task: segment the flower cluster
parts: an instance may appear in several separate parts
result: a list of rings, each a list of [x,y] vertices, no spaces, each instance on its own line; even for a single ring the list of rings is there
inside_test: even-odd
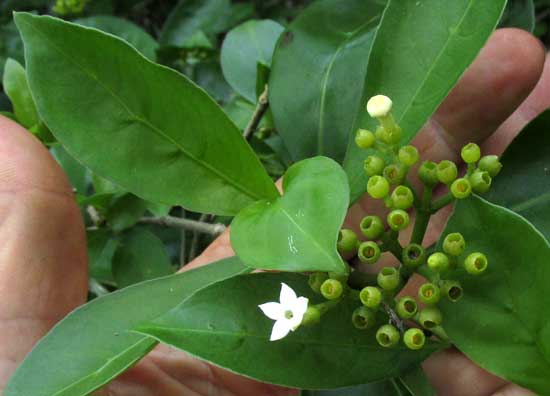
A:
[[[53,10],[56,14],[64,16],[65,15],[71,15],[80,14],[83,12],[88,0],[57,0],[54,6],[53,5]]]

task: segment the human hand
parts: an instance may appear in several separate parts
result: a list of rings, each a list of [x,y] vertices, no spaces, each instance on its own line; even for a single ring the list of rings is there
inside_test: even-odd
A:
[[[28,133],[12,122],[0,117],[0,262],[0,391],[4,387],[11,374],[36,342],[58,321],[70,311],[85,302],[87,293],[86,249],[84,226],[67,179],[45,148]],[[550,59],[546,63],[546,74],[529,97],[542,72],[545,55],[538,41],[525,32],[512,29],[504,29],[495,33],[481,54],[415,141],[424,159],[438,160],[456,157],[457,148],[469,141],[483,142],[485,152],[500,153],[527,122],[550,105]],[[215,367],[168,347],[160,346],[153,351],[135,367],[104,388],[101,394],[110,396],[235,395],[286,395],[289,390],[262,384]],[[440,396],[526,396],[530,393],[491,375],[478,367],[457,351],[449,350],[433,356],[423,365]],[[186,270],[232,255],[228,234],[224,234],[193,262],[186,266]],[[373,201],[364,200],[350,210],[347,222],[352,228],[366,214],[380,210]],[[431,224],[425,242],[431,242],[446,219],[439,215]]]

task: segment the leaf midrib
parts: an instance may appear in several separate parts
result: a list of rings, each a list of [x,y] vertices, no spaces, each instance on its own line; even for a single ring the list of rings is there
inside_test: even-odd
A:
[[[161,129],[152,124],[145,119],[138,116],[126,105],[122,99],[98,78],[93,75],[90,71],[80,64],[51,41],[48,36],[23,19],[19,20],[31,28],[59,53],[81,70],[83,75],[95,81],[109,94],[117,101],[133,120],[145,126],[149,129],[170,142],[186,156],[215,175],[246,195],[256,200],[266,198],[252,192],[245,186],[232,179],[209,164],[201,160],[188,151],[176,141],[168,135],[164,133]],[[160,68],[164,68],[162,65],[156,65]],[[165,68],[167,71],[171,72],[171,69]],[[143,59],[147,62],[151,62],[145,58]]]
[[[539,204],[545,203],[550,201],[550,192],[548,192],[541,195],[537,196],[516,204],[509,208],[515,212],[516,212],[520,213],[526,211],[526,210],[538,205]]]

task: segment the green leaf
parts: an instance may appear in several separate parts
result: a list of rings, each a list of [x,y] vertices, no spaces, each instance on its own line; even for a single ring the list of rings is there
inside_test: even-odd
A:
[[[119,37],[123,39],[133,46],[145,56],[154,61],[156,58],[156,51],[158,47],[158,43],[145,30],[131,22],[124,19],[106,15],[102,15],[100,16],[94,16],[75,20],[74,22],[87,27],[92,27]]]
[[[549,209],[550,201],[550,110],[547,110],[527,126],[514,140],[504,153],[501,159],[503,166],[501,173],[494,178],[491,189],[487,195],[487,200],[510,209],[526,218],[550,240],[550,213]]]
[[[429,0],[390,0],[381,22],[371,51],[362,103],[377,94],[387,95],[394,101],[393,114],[404,132],[403,143],[408,142],[414,137],[440,104],[481,49],[493,31],[503,11],[506,0],[481,1],[475,0],[455,0],[451,1]],[[356,146],[352,135],[350,139],[344,165],[350,179],[352,201],[358,199],[366,189],[367,177],[363,169],[363,162],[367,154]],[[374,130],[376,124],[365,110],[361,109],[355,126]]]
[[[148,61],[125,42],[111,35],[46,16],[41,17],[28,14],[16,14],[15,18],[25,40],[29,82],[41,116],[68,152],[95,172],[148,201],[181,206],[193,211],[233,215],[245,206],[259,199],[271,199],[278,195],[273,183],[237,129],[214,101],[203,91],[179,73]]]
[[[355,119],[359,108],[371,45],[383,8],[383,2],[375,0],[349,0],[344,2],[337,0],[325,0],[314,3],[292,22],[279,41],[274,54],[270,83],[269,99],[276,126],[294,160],[298,160],[317,155],[324,155],[342,162]]]
[[[125,370],[130,367],[157,344],[154,340],[128,331],[140,323],[154,318],[171,309],[198,290],[213,282],[248,271],[237,258],[231,258],[180,274],[136,285],[94,300],[73,312],[51,330],[37,345],[20,366],[5,389],[5,396],[85,396],[108,382]]]
[[[221,51],[221,62],[223,73],[227,81],[236,92],[254,104],[256,100],[257,64],[259,63],[269,67],[271,65],[271,61],[276,42],[278,38],[284,29],[279,23],[269,20],[257,21],[259,20],[249,20],[230,31],[225,38]]]
[[[509,0],[500,24],[501,27],[516,27],[528,31],[532,33],[534,31],[536,24],[536,12],[533,0]]]
[[[399,382],[402,386],[405,389],[409,392],[411,396],[434,396],[435,392],[424,371],[420,365],[411,369],[399,377],[394,380]]]
[[[110,225],[115,232],[119,232],[129,228],[135,225],[145,213],[147,209],[148,203],[142,199],[132,194],[123,194],[123,195],[116,197],[111,203],[105,216],[109,225]]]
[[[232,280],[219,282],[199,292],[168,313],[153,321],[139,326],[138,330],[217,365],[262,381],[291,387],[317,389],[343,387],[392,377],[423,359],[440,347],[435,344],[430,344],[420,351],[412,351],[401,345],[393,349],[384,349],[377,344],[374,330],[367,332],[355,329],[350,320],[353,309],[357,307],[358,302],[346,301],[324,315],[319,325],[310,327],[300,327],[282,340],[274,342],[269,341],[273,321],[264,316],[257,305],[271,301],[278,301],[281,282],[288,284],[299,295],[319,300],[321,296],[313,296],[305,275],[274,273],[262,273],[237,277]]]
[[[303,391],[301,396],[411,396],[411,395],[398,380],[394,379],[387,380],[353,387],[331,390]]]
[[[26,73],[22,65],[9,57],[5,64],[2,84],[4,89],[12,104],[15,115],[20,124],[27,128],[33,127],[40,121],[38,115],[35,103],[28,85]]]
[[[331,159],[324,157],[316,157],[297,163],[289,168],[283,179],[283,187],[284,195],[278,199],[258,201],[241,211],[232,222],[231,243],[237,255],[249,266],[256,268],[298,272],[307,271],[326,271],[343,272],[347,269],[336,249],[337,238],[345,217],[349,202],[349,189],[346,176],[341,167]]]
[[[56,145],[50,149],[50,151],[59,164],[60,164],[68,178],[73,188],[80,194],[86,195],[89,183],[89,172],[82,164],[69,155],[65,149],[60,145]]]
[[[87,247],[89,262],[89,268],[90,276],[102,283],[113,285],[115,285],[112,270],[112,263],[114,255],[119,244],[118,239],[114,237],[113,233],[109,230],[103,229],[99,229],[95,230],[87,230],[86,234],[87,238]]]
[[[487,256],[489,263],[487,271],[478,277],[470,276],[461,268],[448,276],[461,281],[465,296],[456,304],[444,300],[440,305],[444,315],[444,326],[455,345],[480,366],[496,375],[546,396],[550,387],[550,330],[550,294],[547,289],[550,282],[550,245],[540,233],[522,217],[507,209],[492,204],[477,197],[457,202],[455,210],[442,236],[452,232],[461,232],[466,241],[466,251],[461,259],[471,252],[482,252]]]
[[[161,240],[151,232],[144,229],[134,228],[126,233],[122,238],[119,246],[114,256],[112,269],[115,281],[120,288],[129,286],[144,281],[162,277],[173,273],[174,269],[171,264],[170,259]]]
[[[178,4],[173,9],[166,22],[160,35],[159,41],[161,45],[175,47],[185,47],[191,40],[197,31],[201,31],[208,36],[221,32],[223,28],[220,29],[223,20],[231,11],[231,5],[229,0],[180,0]]]

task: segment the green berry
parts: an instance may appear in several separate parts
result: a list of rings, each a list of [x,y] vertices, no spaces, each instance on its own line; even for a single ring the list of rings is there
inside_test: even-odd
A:
[[[414,196],[411,189],[405,186],[401,185],[395,188],[391,195],[391,202],[393,207],[397,209],[407,210],[413,205],[414,201]]]
[[[462,148],[461,152],[461,156],[465,163],[470,164],[476,163],[480,159],[481,153],[480,148],[477,144],[473,143],[469,143]]]
[[[389,145],[395,145],[399,143],[401,139],[402,135],[402,129],[398,125],[394,124],[386,127],[382,126],[379,126],[376,131],[376,137],[383,142]]]
[[[358,129],[356,133],[355,142],[358,147],[364,149],[368,149],[374,146],[374,144],[376,140],[376,138],[373,132],[363,129]]]
[[[322,272],[317,272],[315,273],[314,273],[309,276],[308,283],[311,289],[316,293],[320,294],[321,292],[321,287],[323,283],[324,282],[328,279],[328,275],[326,273]]]
[[[392,211],[388,214],[387,219],[388,224],[392,230],[396,231],[400,231],[406,228],[410,223],[410,218],[407,212],[403,210],[397,209]]]
[[[360,225],[360,229],[362,233],[367,239],[371,240],[375,240],[379,238],[383,232],[385,228],[383,223],[380,217],[376,216],[367,216],[362,219]]]
[[[438,184],[439,180],[437,174],[437,164],[431,161],[423,162],[418,171],[418,176],[422,183],[426,186],[431,188]]]
[[[367,157],[367,158],[364,162],[364,169],[367,175],[370,177],[377,175],[381,175],[385,167],[385,163],[384,159],[378,156],[372,155],[371,155]]]
[[[396,164],[392,164],[385,167],[383,171],[383,176],[388,180],[391,185],[397,185],[401,184],[404,180],[406,175],[406,169],[401,165]]]
[[[448,185],[452,183],[457,178],[458,174],[458,170],[456,164],[451,161],[445,160],[440,162],[437,166],[437,170],[436,171],[438,180],[442,183]]]
[[[406,296],[400,298],[397,303],[396,307],[396,311],[399,317],[406,320],[410,319],[416,315],[418,308],[416,301],[412,297]]]
[[[337,247],[340,254],[345,254],[354,253],[357,251],[358,241],[357,235],[353,231],[349,229],[341,229],[338,236]]]
[[[379,246],[376,242],[372,241],[368,241],[360,244],[358,251],[358,257],[361,262],[368,264],[374,264],[380,259],[381,255],[381,251]]]
[[[318,324],[320,321],[321,313],[319,309],[314,306],[309,306],[306,311],[303,317],[301,324],[307,326]]]
[[[445,254],[440,252],[436,252],[429,256],[427,260],[427,265],[428,263],[429,268],[436,272],[446,272],[450,267],[450,260]]]
[[[459,256],[465,251],[466,243],[464,237],[459,233],[449,233],[445,238],[443,242],[443,249],[446,254],[453,256]]]
[[[438,308],[433,306],[429,306],[420,311],[419,316],[419,320],[420,325],[428,330],[441,325],[442,321],[442,313]]]
[[[425,249],[421,245],[413,243],[407,246],[403,251],[402,259],[404,265],[408,268],[413,269],[417,268],[425,262],[426,257]]]
[[[411,145],[407,145],[400,148],[398,155],[399,160],[404,166],[409,167],[413,166],[419,159],[419,155],[418,151],[415,147]]]
[[[463,295],[463,289],[460,282],[452,280],[445,280],[440,283],[440,287],[442,294],[446,296],[451,302],[457,302]]]
[[[333,300],[337,299],[341,297],[343,293],[343,286],[341,282],[335,279],[328,279],[324,281],[320,289],[321,293],[325,298],[329,300]]]
[[[352,322],[355,327],[362,330],[372,328],[376,323],[376,314],[371,310],[365,306],[361,306],[356,308],[352,314]]]
[[[470,176],[470,183],[474,192],[480,194],[485,193],[491,188],[492,179],[489,173],[485,171],[477,170]]]
[[[378,199],[382,199],[388,196],[390,188],[389,182],[385,178],[381,176],[376,175],[369,178],[367,185],[367,191],[369,195],[373,198]]]
[[[376,309],[379,307],[382,300],[382,295],[381,291],[377,287],[371,286],[367,286],[361,290],[359,296],[362,303],[365,306],[372,309]]]
[[[489,173],[491,177],[496,177],[500,172],[503,166],[501,162],[499,161],[499,157],[495,155],[488,155],[482,157],[479,162],[478,166],[480,170],[485,171]]]
[[[400,282],[400,276],[399,272],[396,268],[390,267],[383,267],[379,272],[377,276],[377,282],[380,287],[381,288],[386,291],[393,291],[399,286]]]
[[[479,275],[484,272],[488,266],[488,262],[487,258],[484,254],[476,252],[477,253],[472,253],[466,258],[464,263],[464,267],[469,274],[474,275]]]
[[[453,182],[450,189],[453,196],[458,199],[464,199],[470,196],[472,192],[472,188],[470,182],[465,178],[459,178]]]
[[[433,305],[438,303],[441,297],[441,293],[440,288],[436,285],[432,283],[425,283],[419,288],[418,293],[419,300],[424,304]]]
[[[409,349],[414,350],[418,350],[422,349],[425,343],[426,339],[424,332],[420,329],[414,328],[409,328],[404,334],[403,339],[404,343]]]
[[[377,332],[376,335],[377,342],[383,347],[389,348],[397,345],[400,339],[400,334],[397,328],[392,325],[388,324],[380,327]]]

